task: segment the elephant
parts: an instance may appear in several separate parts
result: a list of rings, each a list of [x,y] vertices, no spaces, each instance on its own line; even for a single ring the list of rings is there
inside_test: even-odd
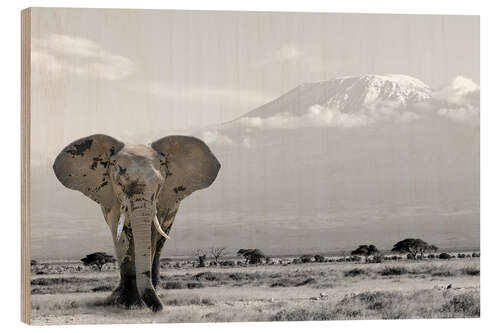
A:
[[[159,261],[162,248],[170,232],[181,201],[195,191],[206,188],[212,184],[218,175],[221,165],[204,141],[188,136],[167,136],[148,145],[137,145],[125,144],[110,136],[99,134],[95,134],[72,142],[59,153],[54,162],[53,169],[57,179],[67,188],[79,191],[100,205],[104,217],[113,237],[116,255],[120,268],[120,283],[109,297],[109,302],[129,308],[146,306],[154,312],[162,311],[163,305],[157,293],[159,279]]]

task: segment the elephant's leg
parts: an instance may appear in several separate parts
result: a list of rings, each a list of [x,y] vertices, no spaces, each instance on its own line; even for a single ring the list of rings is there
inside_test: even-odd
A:
[[[166,240],[155,228],[156,227],[152,226],[152,243],[153,251],[152,274],[152,283],[154,288],[158,291],[158,287],[160,280],[160,262],[161,252]],[[161,226],[164,231],[169,234],[172,227],[175,216],[177,212],[177,209],[172,209],[162,214],[158,214],[158,218]]]
[[[120,280],[119,284],[108,298],[108,302],[114,304],[124,306],[128,308],[144,305],[140,298],[137,290],[135,270],[135,262],[134,243],[131,230],[126,226],[124,226],[122,234],[119,240],[116,242],[116,232],[120,213],[119,206],[108,211],[103,208],[103,213],[112,235],[115,247],[115,251],[118,263],[120,264]]]
[[[109,300],[115,304],[124,306],[128,308],[133,307],[141,307],[144,305],[138,293],[136,281],[135,263],[134,246],[133,239],[131,230],[127,227],[124,227],[123,232],[128,241],[128,245],[125,254],[120,262],[120,282],[118,286],[111,295]]]
[[[166,239],[162,236],[156,243],[154,256],[152,266],[152,283],[154,288],[158,290],[158,285],[160,281],[160,265],[159,260],[161,255],[161,251],[164,245]]]

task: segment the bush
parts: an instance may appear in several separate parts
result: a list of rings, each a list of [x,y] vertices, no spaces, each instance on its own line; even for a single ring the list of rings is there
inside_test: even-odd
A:
[[[460,253],[456,256],[459,258],[466,258],[466,255],[462,253]]]
[[[359,268],[354,268],[354,269],[344,272],[344,276],[347,277],[353,277],[361,275],[365,275],[368,273],[364,270]]]
[[[360,256],[355,255],[350,257],[351,261],[356,262],[360,262],[362,261],[362,257]]]
[[[439,259],[450,259],[453,257],[447,253],[442,253],[440,254],[439,255]]]
[[[235,266],[235,262],[231,260],[226,260],[222,262],[221,261],[220,265],[226,267],[233,267]]]
[[[318,254],[314,256],[315,262],[319,262],[321,263],[325,262],[325,257],[321,255]]]
[[[261,264],[262,262],[266,257],[264,253],[259,249],[240,249],[237,253],[238,256],[243,256],[249,264]]]
[[[308,254],[309,255],[303,255],[300,257],[299,258],[300,262],[304,263],[308,263],[312,262],[313,256]]]
[[[478,268],[470,267],[466,267],[461,270],[462,274],[467,275],[475,276],[480,275],[480,270]]]
[[[183,286],[181,282],[177,281],[168,281],[163,284],[163,288],[166,289],[183,289]]]
[[[466,293],[468,294],[463,294],[454,296],[451,300],[444,304],[441,309],[442,312],[452,313],[459,313],[465,317],[476,317],[480,316],[480,304],[479,297],[471,293]]]
[[[431,275],[434,276],[448,277],[455,276],[455,272],[450,270],[443,267],[441,267],[432,272]]]
[[[198,282],[188,282],[187,284],[187,288],[189,289],[193,289],[202,288],[205,286],[202,283]]]
[[[381,255],[375,255],[373,258],[373,262],[376,263],[380,263],[384,261],[385,257]]]
[[[287,287],[296,286],[296,282],[286,278],[282,278],[273,282],[270,286],[271,287]]]
[[[296,287],[301,286],[312,284],[315,284],[317,281],[313,278],[309,278],[305,280],[301,282],[300,282],[295,285]]]
[[[426,257],[429,259],[434,259],[436,256],[434,254],[430,254]]]
[[[408,260],[413,260],[417,257],[416,256],[410,253],[408,253],[406,257],[407,257]]]
[[[383,276],[387,276],[398,275],[407,274],[408,272],[408,271],[405,267],[395,266],[387,266],[380,271],[380,274]]]
[[[208,271],[206,272],[199,273],[193,276],[197,280],[215,281],[219,280],[219,276],[211,272]]]
[[[89,254],[84,258],[80,259],[81,262],[86,266],[96,267],[99,271],[101,271],[103,266],[108,263],[113,263],[116,261],[113,256],[109,255],[104,252],[97,252]]]
[[[109,291],[113,290],[113,287],[111,286],[105,285],[101,285],[103,286],[98,286],[94,288],[90,289],[94,292]]]
[[[472,252],[472,257],[477,258],[475,257],[480,257],[480,254],[475,252],[473,254]]]

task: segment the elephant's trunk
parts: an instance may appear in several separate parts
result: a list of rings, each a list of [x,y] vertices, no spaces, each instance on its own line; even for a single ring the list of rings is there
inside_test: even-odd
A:
[[[130,215],[131,224],[134,241],[135,261],[136,279],[138,292],[145,304],[155,312],[163,310],[163,306],[155,290],[152,285],[151,274],[152,267],[151,232],[151,226],[155,213],[154,208],[150,207],[141,208],[133,209]]]

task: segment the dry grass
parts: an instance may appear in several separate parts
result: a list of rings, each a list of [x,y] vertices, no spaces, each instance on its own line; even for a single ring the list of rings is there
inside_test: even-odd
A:
[[[35,324],[67,323],[184,322],[301,320],[370,319],[434,318],[478,317],[480,313],[479,302],[479,260],[475,258],[462,260],[385,263],[375,264],[343,263],[317,263],[283,266],[279,265],[229,268],[181,269],[164,271],[161,278],[161,293],[166,310],[160,314],[152,314],[146,309],[126,310],[107,304],[104,299],[118,283],[118,271],[52,274],[34,276],[32,280],[32,319]]]
[[[478,293],[471,292],[455,295],[450,293],[433,290],[423,290],[415,292],[406,293],[394,291],[387,291],[365,292],[358,294],[347,295],[337,303],[326,302],[316,306],[298,307],[281,310],[271,316],[270,320],[279,321],[340,320],[365,319],[406,319],[429,318],[471,318],[480,316],[479,299]]]

